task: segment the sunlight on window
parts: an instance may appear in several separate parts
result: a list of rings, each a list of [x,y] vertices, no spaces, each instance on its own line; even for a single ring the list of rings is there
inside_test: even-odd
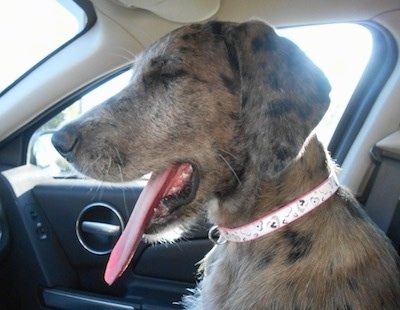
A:
[[[328,144],[338,123],[352,95],[371,56],[373,40],[370,31],[366,28],[360,25],[354,24],[332,24],[330,25],[321,25],[289,28],[277,30],[279,34],[290,39],[294,42],[322,69],[329,80],[332,86],[330,107],[317,129],[318,134],[321,140]]]
[[[85,95],[63,111],[62,116],[62,120],[60,117],[57,122],[63,123],[71,120],[84,113],[92,108],[97,105],[105,101],[118,93],[124,89],[128,84],[132,75],[132,69],[122,73],[102,84]],[[61,124],[53,125],[57,127]],[[40,128],[43,130],[47,128]]]
[[[1,40],[0,59],[0,92],[10,85],[28,70],[60,46],[75,36],[83,27],[82,22],[74,15],[59,3],[53,0],[19,0],[17,1],[0,1],[0,36]]]
[[[129,82],[132,75],[132,70],[129,70],[108,81],[81,98],[81,103],[83,107],[82,112],[85,112],[95,106],[103,102],[118,93],[127,86]]]

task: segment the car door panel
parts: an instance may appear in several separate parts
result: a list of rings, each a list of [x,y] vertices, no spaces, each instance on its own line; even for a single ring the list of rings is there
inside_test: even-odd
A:
[[[39,301],[38,287],[50,286],[58,286],[72,287],[78,285],[78,276],[68,261],[58,241],[55,237],[48,222],[35,203],[31,190],[35,185],[47,179],[34,167],[25,166],[5,171],[0,174],[0,190],[1,206],[8,224],[10,239],[9,249],[1,265],[0,276],[6,281],[0,281],[2,294],[7,295],[11,309],[38,309]],[[31,212],[33,205],[38,213],[34,217]]]
[[[41,170],[31,166],[23,166],[2,172],[0,191],[3,208],[8,218],[13,219],[9,223],[11,234],[11,249],[5,260],[21,260],[21,264],[25,267],[18,270],[10,269],[6,274],[16,280],[25,278],[31,272],[30,281],[25,289],[33,292],[22,292],[31,296],[37,303],[56,308],[63,304],[63,309],[88,309],[109,303],[123,307],[133,305],[142,309],[156,307],[163,309],[179,308],[178,302],[188,289],[195,286],[198,263],[213,245],[208,239],[206,230],[200,229],[189,236],[172,244],[140,245],[127,271],[112,286],[108,286],[103,279],[108,253],[96,254],[85,248],[85,242],[93,242],[103,250],[108,247],[111,249],[118,236],[102,235],[103,223],[112,228],[118,225],[107,210],[113,210],[121,216],[122,223],[126,223],[144,184],[143,182],[135,182],[131,184],[113,185],[82,179],[54,179],[48,176]],[[86,215],[85,222],[90,224],[84,242],[78,238],[82,215]],[[96,235],[97,228],[100,224],[100,235]],[[28,266],[39,266],[40,268],[33,270]],[[37,292],[37,286],[42,288],[41,293]],[[14,277],[18,272],[22,277]],[[94,224],[95,230],[90,229]]]

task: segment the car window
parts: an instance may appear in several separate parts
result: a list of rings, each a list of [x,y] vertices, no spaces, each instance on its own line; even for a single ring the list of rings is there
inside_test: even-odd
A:
[[[60,1],[48,0],[20,0],[18,1],[0,1],[0,37],[1,41],[0,56],[0,95],[17,80],[33,67],[62,45],[74,37],[84,29],[87,21],[85,12],[72,0],[64,0]]]
[[[371,55],[373,42],[373,37],[366,27],[354,24],[332,24],[330,25],[318,25],[303,27],[294,27],[277,30],[279,34],[292,40],[324,71],[332,86],[330,108],[317,128],[317,134],[327,146],[340,119],[367,65]],[[53,176],[61,177],[70,175],[71,171],[68,164],[58,154],[50,144],[51,133],[62,123],[72,119],[97,104],[105,100],[126,86],[132,71],[127,71],[95,89],[70,106],[41,127],[32,138],[28,158],[29,162],[49,171]]]
[[[121,73],[84,95],[61,112],[40,127],[32,137],[28,149],[28,162],[45,170],[54,177],[70,177],[75,175],[72,168],[64,158],[56,151],[51,142],[51,137],[54,131],[62,124],[75,118],[95,106],[106,100],[121,91],[128,83],[132,74],[132,69]]]
[[[343,113],[370,59],[373,45],[373,38],[371,33],[366,27],[356,24],[331,24],[325,25],[287,28],[278,30],[279,34],[292,40],[313,60],[316,65],[320,67],[327,77],[331,85],[332,89],[330,94],[331,102],[329,109],[317,128],[317,133],[320,139],[327,145],[328,145]]]

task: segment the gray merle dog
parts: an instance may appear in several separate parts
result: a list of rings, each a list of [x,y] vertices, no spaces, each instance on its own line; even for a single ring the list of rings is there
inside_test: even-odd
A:
[[[134,72],[129,85],[120,93],[59,130],[53,137],[54,146],[80,171],[91,177],[108,181],[132,180],[153,171],[151,179],[143,191],[124,231],[111,255],[104,279],[111,284],[126,268],[142,236],[149,242],[155,242],[188,229],[200,218],[206,216],[220,236],[215,247],[204,260],[204,276],[194,296],[183,298],[187,308],[195,309],[400,309],[399,259],[387,238],[371,222],[348,191],[337,184],[334,174],[335,168],[325,149],[312,132],[328,108],[330,85],[320,70],[291,42],[276,35],[275,31],[260,20],[240,24],[217,22],[184,26],[163,37],[136,58],[133,65]]]

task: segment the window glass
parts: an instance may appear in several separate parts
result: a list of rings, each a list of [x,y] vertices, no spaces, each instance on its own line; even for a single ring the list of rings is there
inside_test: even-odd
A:
[[[302,27],[287,28],[278,30],[279,35],[286,37],[294,42],[322,69],[332,86],[332,90],[330,94],[331,102],[329,109],[321,122],[317,128],[317,133],[320,138],[327,146],[351,97],[364,71],[372,53],[373,41],[372,35],[366,27],[356,24],[330,24],[328,25],[317,25]]]
[[[54,0],[29,0],[7,1],[0,1],[0,38],[1,42],[0,55],[0,95],[4,90],[35,65],[59,47],[71,39],[81,31],[83,30],[86,24],[86,16],[83,11],[75,2],[67,0],[56,1]]]
[[[133,70],[129,70],[122,73],[101,85],[90,92],[83,96],[43,125],[37,130],[31,139],[28,154],[28,162],[46,170],[51,175],[55,177],[67,177],[74,176],[74,173],[67,161],[56,151],[51,142],[51,137],[54,131],[62,124],[75,118],[95,106],[111,97],[121,91],[128,84]]]
[[[327,145],[346,107],[369,60],[372,50],[372,37],[368,29],[362,26],[353,24],[335,24],[288,28],[278,30],[279,34],[293,40],[324,72],[332,85],[330,108],[318,127],[317,132],[319,136]],[[51,133],[62,123],[72,119],[99,103],[105,100],[118,92],[128,84],[132,71],[127,71],[95,89],[73,104],[40,128],[32,138],[30,150],[28,156],[28,162],[32,163],[47,170],[54,176],[68,176],[72,171],[66,161],[60,157],[50,143]]]

